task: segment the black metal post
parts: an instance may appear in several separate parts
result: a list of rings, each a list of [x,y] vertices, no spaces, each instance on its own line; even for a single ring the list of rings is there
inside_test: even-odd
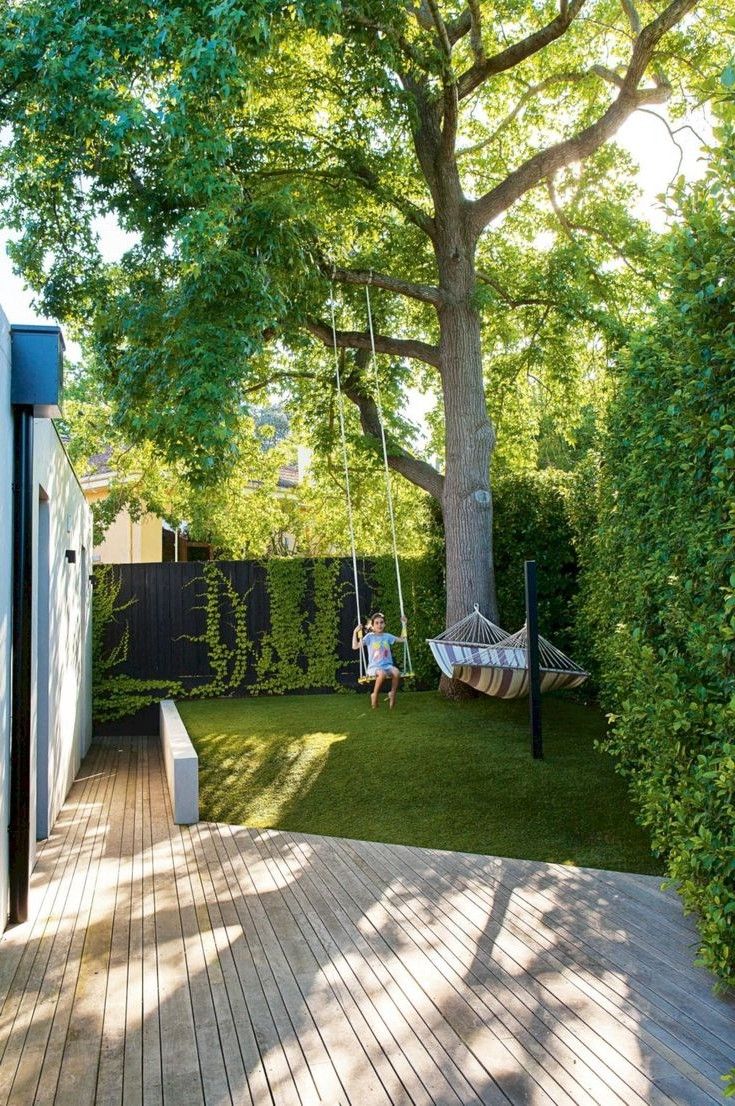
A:
[[[527,655],[529,674],[529,704],[532,753],[535,760],[543,757],[542,729],[541,724],[541,705],[538,616],[537,598],[536,561],[525,561],[526,616],[527,636]]]
[[[9,914],[11,923],[20,923],[27,920],[30,862],[31,675],[33,546],[32,537],[33,503],[33,408],[29,406],[14,407],[13,541],[12,698],[9,834]]]

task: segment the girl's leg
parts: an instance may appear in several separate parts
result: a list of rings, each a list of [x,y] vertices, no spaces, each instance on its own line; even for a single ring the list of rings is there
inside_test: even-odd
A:
[[[400,678],[400,671],[394,666],[391,670],[391,687],[389,695],[389,705],[391,709],[394,707]]]
[[[385,679],[385,672],[379,671],[376,676],[373,690],[371,694],[371,703],[374,710],[378,705],[378,697],[380,689]]]

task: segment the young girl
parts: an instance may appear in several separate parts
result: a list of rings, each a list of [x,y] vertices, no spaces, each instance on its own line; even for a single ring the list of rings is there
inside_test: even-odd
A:
[[[385,631],[385,617],[380,611],[372,615],[367,624],[368,633],[363,636],[363,626],[357,626],[353,633],[352,648],[356,650],[365,647],[367,655],[367,675],[376,678],[371,696],[372,707],[377,709],[379,692],[385,680],[390,677],[391,685],[389,696],[390,709],[394,706],[401,673],[392,661],[391,646],[395,643],[403,644],[407,638],[395,636]],[[406,621],[403,617],[402,625],[404,636],[406,631]]]

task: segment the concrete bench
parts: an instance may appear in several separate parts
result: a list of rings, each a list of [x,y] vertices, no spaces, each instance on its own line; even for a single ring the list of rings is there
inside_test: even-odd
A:
[[[174,822],[178,824],[193,824],[199,821],[198,770],[198,757],[174,702],[170,700],[162,700],[160,704],[160,736],[167,780],[174,814]]]

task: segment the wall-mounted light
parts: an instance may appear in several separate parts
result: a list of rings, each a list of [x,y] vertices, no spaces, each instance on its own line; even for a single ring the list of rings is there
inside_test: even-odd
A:
[[[76,563],[76,550],[72,549],[66,549],[65,556],[68,563],[72,564]]]

